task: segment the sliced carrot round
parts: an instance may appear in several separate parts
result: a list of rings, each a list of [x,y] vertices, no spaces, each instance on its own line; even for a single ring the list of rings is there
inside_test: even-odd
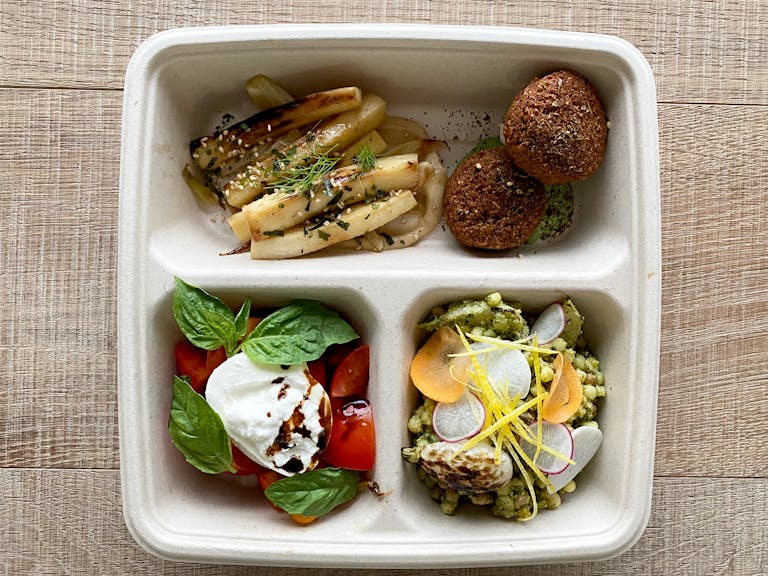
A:
[[[542,418],[551,423],[562,423],[569,419],[580,407],[583,394],[583,390],[577,372],[569,360],[559,352],[553,363],[555,373],[549,391],[549,395],[542,404]]]
[[[465,352],[464,346],[458,334],[453,330],[447,327],[440,327],[418,351],[411,363],[410,370],[411,379],[418,390],[425,396],[439,402],[453,402],[459,399],[465,389],[464,375],[469,364],[468,357],[454,358],[450,355]]]

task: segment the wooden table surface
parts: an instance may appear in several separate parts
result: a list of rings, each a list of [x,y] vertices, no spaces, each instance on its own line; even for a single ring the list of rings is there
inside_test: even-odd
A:
[[[167,562],[147,554],[134,543],[123,522],[120,493],[116,388],[116,273],[119,148],[122,87],[127,61],[139,43],[156,31],[175,27],[219,24],[371,21],[521,26],[607,33],[634,43],[651,63],[657,82],[660,134],[663,271],[660,386],[653,507],[649,525],[638,545],[618,558],[599,563],[454,571],[466,575],[768,574],[768,288],[768,2],[737,1],[608,2],[465,0],[354,0],[343,2],[284,0],[278,3],[177,0],[90,1],[84,0],[1,0],[0,5],[0,295],[0,574],[21,574],[302,574],[305,570],[192,565]]]

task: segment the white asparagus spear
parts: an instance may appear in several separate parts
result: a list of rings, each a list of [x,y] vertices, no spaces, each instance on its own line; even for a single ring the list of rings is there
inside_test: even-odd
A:
[[[335,148],[342,149],[378,126],[386,118],[386,102],[375,94],[369,94],[363,97],[360,107],[324,120],[317,128],[311,130],[288,149],[283,150],[249,166],[225,187],[224,192],[229,204],[236,207],[241,207],[263,194],[268,186],[277,183],[287,174],[298,166],[313,162],[313,157],[325,154]]]
[[[205,170],[216,170],[222,162],[246,151],[267,136],[274,136],[288,132],[293,129],[308,125],[330,116],[361,107],[362,93],[358,87],[344,87],[336,89],[314,93],[281,105],[261,111],[242,121],[216,134],[199,138],[190,142],[190,151],[198,166]]]
[[[259,240],[272,232],[289,228],[319,214],[328,209],[347,206],[363,200],[368,196],[373,196],[379,190],[391,190],[412,189],[419,183],[418,158],[416,154],[378,158],[375,167],[367,172],[361,173],[359,166],[355,165],[338,169],[329,173],[308,192],[293,190],[284,193],[280,192],[264,195],[243,207],[242,211],[245,215],[253,240]]]
[[[311,253],[366,233],[371,230],[379,227],[413,208],[417,203],[413,193],[407,189],[391,193],[389,197],[369,203],[359,203],[344,210],[339,218],[330,218],[319,226],[299,225],[278,234],[251,243],[251,258],[256,259],[278,259],[295,257]]]

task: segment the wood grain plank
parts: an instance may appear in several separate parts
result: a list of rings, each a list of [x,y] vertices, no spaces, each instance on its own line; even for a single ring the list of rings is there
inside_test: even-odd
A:
[[[664,475],[685,475],[694,471],[705,475],[768,476],[768,444],[764,441],[765,423],[768,419],[768,396],[762,393],[768,372],[764,323],[768,315],[768,252],[768,221],[764,215],[768,209],[768,114],[764,108],[700,106],[663,106],[660,118],[662,197],[663,273],[661,367],[656,473]]]
[[[212,566],[167,562],[147,554],[134,543],[123,522],[120,504],[119,474],[114,471],[0,470],[0,574],[114,574],[157,574],[195,576],[275,575],[294,576],[311,573],[320,576],[361,574],[357,571],[328,569],[315,570]],[[768,480],[702,479],[681,478],[656,480],[653,510],[648,528],[636,546],[622,556],[605,562],[509,568],[442,570],[430,571],[433,575],[496,576],[506,575],[547,576],[554,573],[564,576],[599,574],[606,576],[657,574],[669,576],[721,574],[759,575],[768,571],[768,551],[763,533],[756,529],[768,514],[768,501],[764,497],[768,487]],[[404,572],[383,569],[381,576],[397,576]]]
[[[747,0],[717,1],[676,0],[660,4],[654,0],[631,0],[623,2],[573,3],[567,0],[511,2],[506,0],[421,0],[414,2],[400,0],[327,3],[320,0],[284,0],[278,4],[224,0],[217,2],[191,2],[184,0],[147,0],[127,6],[118,0],[55,0],[43,3],[7,0],[0,6],[0,86],[121,88],[127,62],[139,43],[157,31],[182,26],[249,24],[337,22],[399,22],[515,26],[556,29],[617,35],[635,44],[651,63],[657,78],[659,100],[669,102],[747,103],[768,104],[768,47],[763,34],[768,23],[768,3]]]
[[[88,91],[0,90],[0,123],[4,128],[4,145],[0,149],[0,224],[2,228],[0,289],[4,305],[0,307],[0,385],[3,400],[0,404],[0,462],[13,466],[116,466],[115,355],[116,324],[115,289],[119,148],[121,92]]]
[[[120,93],[109,91],[0,90],[0,122],[7,127],[8,145],[0,149],[0,213],[2,225],[0,292],[17,305],[0,307],[0,390],[0,467],[117,468],[115,313],[117,187]],[[656,472],[660,476],[689,475],[693,469],[703,476],[768,477],[768,447],[761,437],[768,417],[768,398],[750,393],[759,387],[768,371],[763,332],[768,305],[766,286],[768,222],[763,216],[768,206],[768,128],[763,107],[664,105],[660,106],[663,257],[664,261],[661,374]]]

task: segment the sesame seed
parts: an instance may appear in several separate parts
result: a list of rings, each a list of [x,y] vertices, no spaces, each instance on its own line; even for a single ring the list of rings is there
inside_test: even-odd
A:
[[[224,153],[224,149],[221,145],[220,147],[219,145],[218,150],[220,153]]]
[[[483,168],[482,167],[480,163],[476,163],[475,166],[475,168],[479,170]]]

